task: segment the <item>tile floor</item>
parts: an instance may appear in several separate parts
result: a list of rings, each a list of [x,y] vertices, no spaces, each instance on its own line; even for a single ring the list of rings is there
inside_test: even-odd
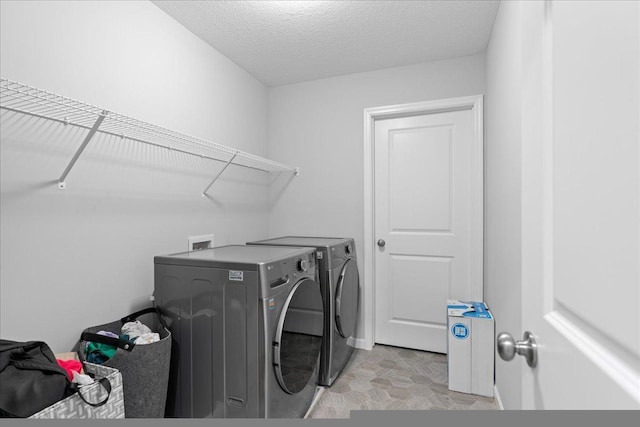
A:
[[[498,409],[495,399],[491,398],[450,391],[447,384],[447,366],[446,355],[380,345],[375,345],[371,351],[356,349],[345,369],[331,387],[321,389],[319,395],[306,418],[350,418],[350,410],[450,410],[493,410]]]

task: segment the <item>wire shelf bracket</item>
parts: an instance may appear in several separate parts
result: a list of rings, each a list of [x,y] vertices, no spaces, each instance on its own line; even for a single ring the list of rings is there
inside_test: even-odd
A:
[[[204,190],[202,193],[202,197],[204,198],[207,192],[215,182],[222,174],[237,156],[239,154],[237,153],[233,155],[233,156],[213,179],[210,183]]]
[[[78,127],[89,131],[59,179],[57,185],[60,190],[66,189],[66,178],[89,143],[98,134],[108,135],[124,140],[133,141],[171,150],[177,152],[223,163],[223,167],[202,193],[203,197],[230,165],[266,172],[289,172],[299,177],[299,168],[284,164],[203,139],[160,127],[149,123],[31,86],[0,77],[0,108],[6,110],[56,122],[64,125]]]
[[[60,177],[58,181],[58,189],[63,190],[66,188],[65,180],[67,176],[86,147],[95,134],[102,123],[106,117],[108,113],[105,109],[99,116],[75,154],[66,168]]]

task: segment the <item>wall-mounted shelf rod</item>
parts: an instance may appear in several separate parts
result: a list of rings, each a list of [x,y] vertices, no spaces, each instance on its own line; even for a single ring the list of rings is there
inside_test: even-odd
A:
[[[59,180],[59,188],[64,188],[66,177],[91,139],[97,134],[102,134],[173,150],[178,152],[224,163],[224,167],[207,188],[206,192],[228,166],[232,165],[267,172],[290,172],[299,175],[299,168],[277,162],[216,143],[174,131],[151,124],[66,97],[4,78],[0,78],[0,108],[7,110],[89,130],[88,134],[63,173]]]

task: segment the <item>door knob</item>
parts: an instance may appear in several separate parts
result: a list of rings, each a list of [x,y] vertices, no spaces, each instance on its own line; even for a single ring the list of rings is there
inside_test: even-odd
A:
[[[386,243],[385,240],[381,239],[380,238],[377,242],[377,245],[380,247],[384,247]]]
[[[529,366],[533,368],[537,365],[537,346],[533,334],[526,330],[522,341],[515,341],[509,333],[503,332],[498,335],[497,340],[497,350],[499,355],[503,360],[508,361],[512,360],[515,356],[517,354],[524,356]]]

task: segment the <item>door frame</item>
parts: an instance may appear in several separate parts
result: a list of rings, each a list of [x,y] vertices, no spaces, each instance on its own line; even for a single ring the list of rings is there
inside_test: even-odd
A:
[[[474,119],[474,140],[472,148],[472,197],[471,206],[474,213],[471,226],[472,272],[483,280],[483,137],[483,95],[471,96],[369,108],[364,110],[364,226],[363,301],[364,337],[356,340],[355,344],[357,348],[371,350],[375,343],[375,292],[376,288],[375,277],[375,232],[374,143],[375,133],[374,128],[376,120],[464,110],[472,110]],[[473,295],[474,299],[482,299],[482,285],[480,295]]]

